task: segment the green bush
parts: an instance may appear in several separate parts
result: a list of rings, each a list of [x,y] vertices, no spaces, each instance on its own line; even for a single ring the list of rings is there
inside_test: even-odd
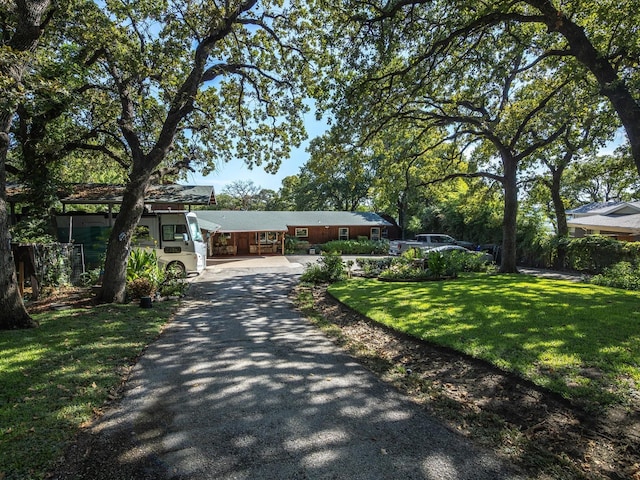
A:
[[[412,281],[430,280],[433,279],[432,273],[427,269],[425,269],[422,263],[402,261],[398,261],[398,259],[393,259],[395,260],[390,267],[380,273],[379,278],[385,280]]]
[[[604,269],[621,262],[629,262],[634,265],[640,265],[640,242],[629,242],[619,241],[612,238],[599,235],[592,235],[579,238],[549,237],[539,244],[540,250],[519,259],[521,264],[547,268],[567,269],[594,274],[603,273]],[[567,255],[561,265],[559,253],[562,249]]]
[[[365,276],[372,276],[377,269],[379,278],[390,280],[435,280],[443,278],[456,278],[460,272],[486,272],[490,268],[486,263],[482,253],[472,253],[457,251],[433,251],[424,253],[421,249],[409,249],[400,256],[395,258],[387,258],[385,263],[381,261],[376,263],[372,260],[366,263],[358,259],[359,264],[363,269]]]
[[[338,240],[330,241],[320,246],[323,252],[339,253],[347,255],[370,254],[387,254],[389,249],[389,243],[385,240],[375,241],[364,239],[366,240],[357,240]]]
[[[593,273],[601,273],[603,269],[621,261],[623,252],[622,246],[622,242],[616,240],[605,236],[594,235],[585,237],[573,239],[569,242],[567,250],[568,252],[569,267],[575,270]]]
[[[285,238],[284,248],[285,250],[285,254],[292,254],[296,252],[300,247],[301,241],[296,237],[288,235],[286,235]],[[308,242],[304,242],[305,244]]]
[[[356,263],[360,268],[362,272],[362,276],[369,278],[374,278],[379,276],[383,271],[388,269],[391,265],[394,259],[390,257],[378,258],[356,258]]]
[[[449,261],[448,262],[450,255],[446,255],[441,252],[433,251],[435,252],[429,252],[426,258],[426,268],[430,276],[437,279],[446,276],[457,276],[457,272],[454,263]]]
[[[620,262],[604,269],[603,273],[596,275],[591,279],[591,283],[598,285],[625,289],[628,290],[640,290],[640,267],[629,262]]]
[[[332,283],[343,280],[347,278],[347,274],[345,266],[340,255],[336,253],[328,253],[324,252],[320,258],[318,263],[308,264],[300,279],[304,282],[317,284],[322,283]]]
[[[126,288],[130,297],[135,298],[142,296],[149,296],[155,293],[165,279],[165,273],[158,263],[155,250],[148,248],[134,248],[130,253],[127,265],[127,283]]]
[[[184,295],[189,285],[186,281],[186,274],[179,266],[174,265],[168,267],[164,274],[164,279],[158,288],[158,292],[162,297],[175,296],[179,297]]]
[[[126,288],[128,294],[130,298],[135,299],[143,297],[151,296],[155,293],[157,286],[152,283],[148,278],[142,277],[137,277],[137,278],[127,281]]]

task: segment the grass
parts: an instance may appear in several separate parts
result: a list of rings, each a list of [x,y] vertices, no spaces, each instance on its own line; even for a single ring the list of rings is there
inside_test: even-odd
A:
[[[453,281],[412,283],[398,282],[388,283],[375,280],[355,279],[331,285],[328,291],[338,299],[373,320],[414,336],[485,360],[503,369],[517,374],[596,411],[614,404],[629,404],[640,388],[640,293],[592,285],[515,275],[468,275]]]
[[[156,338],[174,310],[176,302],[159,302],[150,309],[142,309],[135,305],[105,305],[83,309],[65,310],[34,315],[41,327],[32,330],[0,331],[0,480],[41,479],[60,456],[80,426],[92,419],[108,401],[116,398],[122,379],[131,365],[149,343]]]

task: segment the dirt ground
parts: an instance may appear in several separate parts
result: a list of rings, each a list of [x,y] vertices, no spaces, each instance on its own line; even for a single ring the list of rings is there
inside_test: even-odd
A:
[[[381,378],[391,383],[441,419],[452,429],[456,430],[517,463],[533,478],[544,479],[623,479],[640,480],[640,405],[630,408],[618,408],[598,415],[590,414],[559,396],[493,367],[486,363],[393,331],[370,320],[336,301],[321,287],[314,287],[313,294],[315,308],[327,322],[324,326],[338,342]]]

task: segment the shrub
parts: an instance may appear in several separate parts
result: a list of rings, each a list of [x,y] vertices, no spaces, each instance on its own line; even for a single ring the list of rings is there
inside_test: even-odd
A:
[[[149,296],[156,292],[163,281],[165,276],[163,270],[158,264],[155,250],[147,248],[134,248],[130,253],[127,265],[127,292],[131,298],[140,298],[140,296]]]
[[[128,294],[130,298],[134,299],[153,295],[156,290],[156,286],[147,278],[143,277],[139,277],[134,279],[127,281],[126,289]]]
[[[389,244],[387,240],[374,241],[370,240],[366,239],[350,240],[336,240],[330,241],[322,245],[321,249],[326,252],[348,254],[348,255],[369,254],[387,254],[389,249]]]
[[[376,263],[371,262],[370,266],[358,259],[360,266],[367,265],[368,271],[363,268],[364,272],[371,274],[378,268],[380,278],[384,279],[405,280],[435,280],[447,277],[456,278],[461,271],[476,272],[488,271],[488,267],[482,253],[478,252],[477,254],[457,251],[447,251],[443,252],[433,251],[424,253],[421,249],[409,249],[399,257],[387,260],[388,264],[382,262]]]
[[[296,237],[292,237],[294,236],[287,235],[285,238],[284,249],[285,247],[285,253],[288,254],[292,254],[297,251],[300,247],[299,248],[300,240]]]
[[[569,266],[575,270],[596,273],[602,272],[603,269],[621,261],[623,252],[622,243],[616,240],[605,236],[594,235],[585,237],[573,239],[568,243]]]
[[[386,257],[384,258],[356,258],[356,264],[361,268],[363,277],[373,278],[378,277],[383,271],[389,269],[394,259],[390,257]]]
[[[323,253],[318,263],[309,264],[305,269],[305,270],[301,277],[302,281],[316,284],[323,283],[333,283],[345,279],[347,276],[345,266],[340,255],[336,253]]]
[[[173,265],[175,266],[169,266],[165,272],[164,281],[159,286],[158,291],[160,295],[164,297],[171,296],[183,296],[188,288],[189,285],[186,281],[186,274],[180,267]]]
[[[380,279],[389,280],[399,280],[416,281],[433,279],[431,272],[427,269],[425,269],[421,263],[396,261],[388,269],[383,271],[379,276]]]
[[[458,276],[455,267],[452,262],[449,262],[447,257],[451,257],[451,255],[446,255],[441,252],[429,252],[426,259],[426,268],[431,278],[441,278],[446,275],[449,276]]]
[[[609,267],[605,268],[602,274],[595,275],[591,280],[593,284],[631,290],[640,290],[640,269],[629,262],[619,262]]]

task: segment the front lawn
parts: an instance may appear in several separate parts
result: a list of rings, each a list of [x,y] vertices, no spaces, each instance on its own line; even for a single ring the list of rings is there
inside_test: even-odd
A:
[[[521,275],[482,275],[470,274],[456,280],[440,282],[404,282],[388,283],[370,279],[355,279],[330,285],[329,292],[337,299],[370,318],[398,330],[439,345],[443,345],[488,361],[505,370],[509,370],[595,410],[613,404],[627,404],[638,401],[640,386],[640,293],[565,281],[551,280]]]
[[[32,330],[0,331],[0,479],[6,480],[42,478],[82,424],[88,421],[111,399],[116,398],[122,377],[147,345],[156,338],[176,306],[176,302],[158,302],[150,309],[142,309],[135,305],[112,305],[47,312],[33,316],[40,322],[40,327]]]

